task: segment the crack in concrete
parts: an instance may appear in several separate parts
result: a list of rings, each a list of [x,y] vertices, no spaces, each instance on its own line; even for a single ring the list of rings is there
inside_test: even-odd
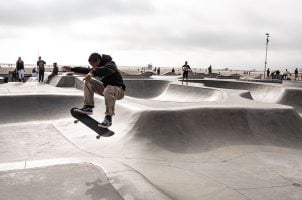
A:
[[[262,187],[248,188],[237,188],[234,190],[252,190],[267,189],[276,188],[289,187],[293,187],[293,185],[292,184],[288,184],[288,185],[273,186]]]
[[[148,161],[163,162],[180,163],[186,163],[199,164],[197,163],[204,164],[211,164],[220,163],[224,163],[245,157],[250,155],[264,152],[265,153],[266,151],[261,151],[257,152],[253,152],[245,154],[242,154],[232,158],[225,160],[221,159],[220,161],[187,161],[177,160],[159,159],[146,158],[136,157],[123,157],[107,156],[103,156],[104,158],[113,159],[117,159],[134,160],[144,160]],[[212,155],[210,155],[214,157],[216,156]],[[267,151],[268,152],[270,153],[272,152]],[[216,157],[216,158],[220,159],[217,157]]]
[[[131,172],[136,172],[136,170],[132,169],[134,170],[123,170],[111,172],[105,173],[108,174],[114,174],[118,173]]]
[[[281,178],[288,182],[291,182],[288,178],[282,175],[273,169],[268,166],[264,163],[259,160],[258,161],[257,155],[255,155],[253,156],[254,160],[255,160],[259,163],[265,168],[268,170],[269,170]]]
[[[62,137],[66,140],[73,146],[77,149],[86,153],[92,155],[96,157],[105,158],[104,156],[93,153],[89,151],[83,149],[78,146],[70,140],[59,130],[52,124],[48,124],[50,125],[56,130],[59,132]]]
[[[158,166],[162,166],[169,167],[181,170],[188,172],[192,174],[197,174],[197,175],[206,177],[218,183],[223,185],[227,188],[237,193],[238,193],[248,199],[251,200],[250,198],[243,194],[238,191],[230,186],[224,183],[219,180],[217,180],[217,179],[201,173],[200,172],[196,172],[183,168],[176,166],[170,165],[172,164],[166,165],[159,164],[153,163],[144,163],[142,164],[146,164]],[[136,171],[138,171],[137,169]]]

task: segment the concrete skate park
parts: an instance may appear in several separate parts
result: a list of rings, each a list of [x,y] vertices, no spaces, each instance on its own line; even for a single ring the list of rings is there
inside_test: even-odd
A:
[[[302,90],[301,83],[288,81],[281,84],[272,83],[248,82],[237,80],[195,79],[182,84],[176,76],[152,76],[148,78],[124,78],[127,89],[127,96],[116,104],[116,114],[111,128],[116,134],[111,137],[102,137],[98,141],[94,132],[81,123],[75,124],[69,110],[73,107],[81,107],[83,99],[83,86],[82,77],[74,75],[59,75],[48,84],[37,83],[35,80],[24,83],[12,83],[0,84],[0,144],[0,199],[24,200],[29,199],[79,199],[83,200],[112,199],[140,199],[219,200],[261,200],[265,199],[280,200],[302,199]],[[104,118],[104,98],[96,95],[96,106],[93,117],[100,121]]]

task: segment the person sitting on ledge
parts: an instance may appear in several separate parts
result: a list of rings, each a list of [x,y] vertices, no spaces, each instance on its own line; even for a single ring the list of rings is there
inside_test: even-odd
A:
[[[48,76],[47,83],[49,83],[52,78],[57,75],[58,75],[58,70],[59,72],[58,67],[56,62],[54,63],[53,64],[53,68],[52,73]]]

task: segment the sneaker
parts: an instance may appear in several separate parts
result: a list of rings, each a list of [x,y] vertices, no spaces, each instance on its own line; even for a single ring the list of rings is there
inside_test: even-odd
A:
[[[98,124],[99,127],[106,128],[110,127],[112,124],[112,117],[108,115],[106,115],[104,121],[102,123]]]
[[[80,113],[88,115],[92,115],[93,113],[93,106],[85,105],[81,108],[78,108],[74,109],[74,111]]]

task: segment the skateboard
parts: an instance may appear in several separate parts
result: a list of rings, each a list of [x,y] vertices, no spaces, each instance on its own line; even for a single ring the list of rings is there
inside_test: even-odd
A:
[[[78,108],[72,108],[70,111],[72,116],[75,118],[74,122],[75,124],[79,122],[79,121],[81,122],[94,131],[98,134],[96,137],[98,139],[100,139],[101,135],[103,137],[109,137],[115,134],[115,133],[107,128],[103,128],[98,126],[99,122],[97,121],[93,118],[85,114],[80,113],[73,110]]]

